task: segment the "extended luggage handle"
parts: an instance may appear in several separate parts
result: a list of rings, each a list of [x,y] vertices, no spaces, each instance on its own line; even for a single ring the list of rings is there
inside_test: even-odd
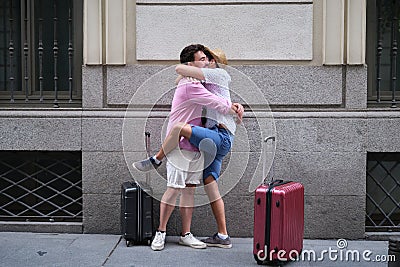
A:
[[[271,183],[275,182],[274,181],[274,163],[273,161],[269,172],[270,173],[266,173],[266,161],[267,145],[268,141],[272,141],[272,144],[274,144],[276,140],[276,137],[274,136],[269,136],[264,139],[264,143],[265,143],[263,151],[264,151],[263,171],[264,183],[265,185],[267,182],[267,176],[270,175],[271,177]]]
[[[149,156],[150,158],[150,132],[147,132],[146,130],[145,135],[145,145],[148,158]]]
[[[147,156],[149,158],[151,156],[150,145],[150,132],[146,131],[145,134],[145,144]],[[149,185],[150,181],[150,175],[147,171],[146,176],[146,184]]]

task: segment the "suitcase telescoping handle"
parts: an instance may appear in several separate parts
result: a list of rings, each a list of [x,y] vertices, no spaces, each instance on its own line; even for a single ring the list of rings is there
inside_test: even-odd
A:
[[[147,156],[149,157],[151,156],[150,153],[150,132],[147,132],[146,130],[145,135],[145,144]]]
[[[150,145],[150,132],[147,132],[146,130],[145,135],[145,145],[146,149],[147,157],[150,157],[151,156]],[[146,173],[146,184],[149,185],[150,181],[150,174],[148,173]]]
[[[267,150],[267,146],[269,141],[271,141],[274,147],[276,139],[275,136],[269,136],[264,139],[264,153],[263,170],[264,184],[267,183],[267,178],[268,174],[270,175],[271,179],[271,183],[275,182],[274,181],[274,163],[273,161],[269,172],[270,173],[265,172],[267,171],[266,168]],[[278,181],[280,181],[279,179]]]

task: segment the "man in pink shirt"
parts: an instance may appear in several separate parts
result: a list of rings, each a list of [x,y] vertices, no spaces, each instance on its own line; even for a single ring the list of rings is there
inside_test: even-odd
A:
[[[176,166],[169,164],[170,160],[170,154],[168,154],[167,173],[168,187],[162,198],[160,205],[160,224],[152,244],[152,250],[162,250],[164,247],[166,226],[169,218],[172,213],[177,196],[181,192],[181,201],[180,209],[182,220],[182,235],[180,239],[181,244],[190,246],[194,248],[205,248],[205,244],[194,237],[190,232],[190,228],[193,209],[193,202],[194,186],[199,183],[199,179],[191,177],[187,179],[188,174],[184,173],[186,181],[181,179],[177,179],[173,176],[177,173],[182,177],[182,170],[177,170]],[[204,106],[214,109],[223,114],[236,114],[237,110],[243,108],[239,103],[232,104],[230,100],[225,98],[219,97],[209,91],[200,83],[194,83],[186,79],[182,79],[178,85],[173,98],[170,116],[167,131],[167,136],[173,130],[177,129],[176,125],[184,123],[194,126],[202,126],[201,120],[202,110]],[[203,68],[209,64],[206,54],[207,50],[201,45],[190,45],[182,50],[181,55],[181,63],[187,62],[192,66]],[[184,151],[198,152],[198,148],[194,146],[185,138],[180,141],[179,146]],[[200,172],[195,170],[191,175],[201,175],[203,168],[201,168]],[[156,165],[161,164],[153,159],[150,164]],[[164,148],[168,153],[173,149]],[[217,193],[212,194],[219,194],[218,187],[216,187]],[[192,159],[196,160],[196,155]],[[181,202],[186,202],[183,206]]]

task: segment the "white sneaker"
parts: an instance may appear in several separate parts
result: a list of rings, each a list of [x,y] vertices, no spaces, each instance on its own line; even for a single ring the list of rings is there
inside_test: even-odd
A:
[[[163,250],[164,248],[166,234],[165,232],[163,233],[157,230],[154,238],[151,244],[151,246],[152,250],[156,251]]]
[[[179,244],[189,246],[196,249],[202,249],[207,247],[207,245],[203,242],[199,240],[192,235],[192,233],[188,233],[183,236],[183,237],[181,236],[179,240]]]

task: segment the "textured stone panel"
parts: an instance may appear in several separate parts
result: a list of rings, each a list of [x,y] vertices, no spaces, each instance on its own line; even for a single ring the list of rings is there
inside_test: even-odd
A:
[[[62,233],[73,234],[71,233],[81,234],[83,230],[82,223],[78,222],[21,222],[12,221],[8,222],[0,222],[0,226],[1,232],[24,232],[25,235],[27,232],[34,233]]]
[[[344,195],[350,195],[365,196],[366,192],[366,153],[348,152],[344,153],[338,152],[291,152],[287,153],[278,150],[275,156],[275,166],[274,171],[276,179],[292,180],[300,182],[305,186],[305,195],[335,195],[339,196]]]
[[[367,108],[367,97],[368,93],[367,84],[367,67],[363,66],[347,66],[346,69],[346,108],[352,108],[350,109],[359,108]]]
[[[103,66],[83,66],[82,69],[82,108],[103,108]]]
[[[255,83],[258,88],[257,91],[260,90],[270,105],[342,105],[342,67],[311,66],[235,66],[236,69],[240,71]],[[232,88],[244,95],[249,94],[248,88],[235,87],[236,80],[232,78]],[[259,104],[260,100],[248,103],[251,104]]]
[[[0,132],[2,133],[0,139],[0,150],[53,150],[76,151],[81,150],[81,118],[39,118],[27,116],[22,118],[0,118]]]
[[[316,152],[331,151],[346,152],[365,151],[367,124],[365,118],[345,118],[341,119],[337,118],[296,118],[291,119],[275,119],[277,130],[277,149],[285,151],[291,151],[295,152],[302,151],[312,151]]]
[[[226,173],[225,177],[221,177],[219,183],[220,191],[229,193],[230,196],[247,196],[252,195],[256,187],[261,184],[264,178],[262,173],[263,171],[263,161],[265,161],[265,155],[261,156],[261,153],[236,153],[232,152],[230,156],[229,168]]]
[[[120,194],[83,194],[83,208],[84,214],[83,221],[84,233],[95,233],[120,234],[120,198],[121,198]]]
[[[350,239],[357,239],[364,238],[365,226],[365,196],[305,196],[305,226],[304,237],[307,239],[323,238],[324,239],[337,239],[341,238]]]
[[[132,107],[140,107],[144,105],[151,107],[156,104],[170,104],[172,99],[171,93],[175,86],[175,80],[177,76],[173,66],[163,65],[129,65],[125,66],[107,66],[107,103],[110,105],[127,104],[131,103]],[[166,101],[164,95],[168,96]]]
[[[269,105],[342,105],[343,100],[342,87],[342,67],[312,66],[251,66],[231,66],[226,68],[232,79],[230,86],[232,101],[248,105],[256,110],[261,105],[265,111]],[[174,65],[134,65],[122,67],[107,67],[107,105],[125,105],[130,104],[130,109],[138,109],[143,107],[150,108],[155,105],[170,106],[175,88],[175,76]],[[350,90],[359,90],[358,86]]]
[[[132,176],[127,166],[122,152],[82,152],[82,187],[84,194],[119,194],[123,182],[132,180]]]
[[[99,112],[98,116],[92,117],[86,117],[82,119],[82,133],[83,151],[125,151],[136,152],[145,151],[145,140],[144,136],[145,131],[149,131],[151,134],[151,149],[154,154],[161,147],[161,140],[163,140],[162,129],[165,119],[152,118],[128,117],[124,118],[124,113],[120,113],[115,117],[102,116]]]
[[[400,134],[399,136],[400,122],[397,112],[395,113],[390,113],[386,114],[387,116],[379,118],[368,118],[367,129],[368,129],[367,134],[367,151],[372,152],[400,152]]]
[[[234,237],[249,237],[253,236],[254,207],[254,195],[238,197],[230,194],[224,198],[226,217],[227,229],[229,234]]]
[[[220,47],[225,49],[229,59],[255,60],[312,60],[313,5],[311,4],[291,5],[280,4],[270,5],[260,4],[242,5],[137,5],[136,29],[137,35],[137,60],[175,60],[179,58],[179,54],[182,48],[191,43],[204,43],[211,48]],[[189,24],[187,18],[191,18]],[[242,46],[245,40],[246,46]]]
[[[82,151],[122,151],[122,132],[123,118],[82,118]]]

